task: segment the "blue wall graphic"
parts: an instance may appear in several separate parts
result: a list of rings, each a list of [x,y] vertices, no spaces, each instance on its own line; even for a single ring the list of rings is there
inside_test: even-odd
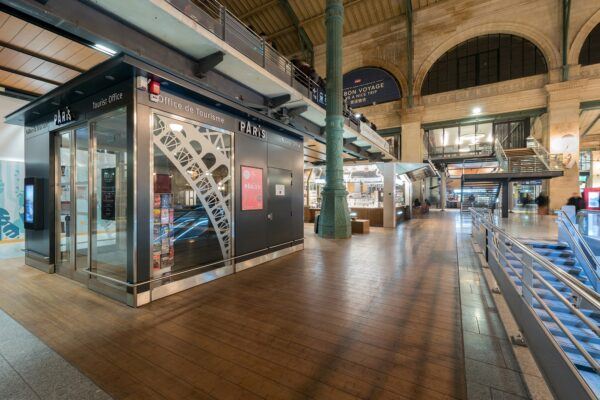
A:
[[[0,240],[15,239],[20,239],[24,238],[23,208],[24,166],[24,162],[0,160]]]

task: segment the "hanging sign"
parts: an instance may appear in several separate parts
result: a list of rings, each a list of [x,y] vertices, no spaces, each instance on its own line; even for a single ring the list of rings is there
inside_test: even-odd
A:
[[[261,168],[257,168],[242,166],[241,169],[241,199],[242,211],[255,210],[263,210],[263,171]]]
[[[398,100],[401,98],[401,92],[397,82],[393,76],[388,72],[380,68],[366,67],[364,68],[359,68],[344,74],[343,79],[344,88],[343,93],[349,107],[356,108]]]

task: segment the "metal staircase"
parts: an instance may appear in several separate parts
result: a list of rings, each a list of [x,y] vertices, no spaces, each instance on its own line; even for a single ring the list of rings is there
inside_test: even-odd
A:
[[[462,179],[461,186],[461,191],[462,195],[461,208],[461,212],[468,212],[469,208],[488,209],[493,211],[496,207],[497,200],[500,190],[501,185],[496,182],[466,182]]]
[[[499,228],[488,214],[471,208],[473,227],[472,234],[474,242],[481,248],[494,277],[536,360],[543,372],[557,399],[600,399],[600,296],[598,292],[598,261],[585,253],[580,254],[586,244],[576,244],[582,240],[574,231],[566,234],[571,238],[560,242],[535,242],[518,240]],[[568,222],[559,220],[559,229],[569,227]]]

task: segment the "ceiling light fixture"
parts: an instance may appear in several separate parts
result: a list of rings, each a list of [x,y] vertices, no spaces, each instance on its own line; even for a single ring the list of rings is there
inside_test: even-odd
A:
[[[481,107],[474,107],[472,110],[472,114],[476,115],[481,114],[482,110]]]
[[[106,46],[97,43],[93,45],[93,48],[106,54],[110,56],[114,56],[117,52],[114,50]]]

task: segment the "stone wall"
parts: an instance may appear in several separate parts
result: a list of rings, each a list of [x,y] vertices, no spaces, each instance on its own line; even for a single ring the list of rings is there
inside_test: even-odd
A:
[[[548,110],[543,123],[538,124],[536,136],[554,152],[573,151],[561,148],[560,140],[567,132],[576,135],[579,147],[579,130],[576,123],[580,103],[600,100],[600,65],[581,67],[578,63],[579,52],[590,31],[600,22],[600,4],[596,1],[574,1],[571,5],[568,45],[569,82],[562,84],[562,5],[561,1],[536,0],[446,0],[415,11],[413,15],[414,50],[413,68],[414,74],[413,83],[414,107],[409,110],[406,99],[409,92],[407,75],[408,71],[406,18],[392,20],[344,37],[344,72],[365,66],[381,67],[393,74],[401,85],[403,100],[359,109],[381,129],[402,126],[402,161],[414,161],[423,153],[420,124],[457,120],[472,117],[473,108],[480,107],[483,115],[494,115],[543,108]],[[425,96],[420,95],[421,86],[428,71],[438,58],[451,48],[473,37],[495,33],[503,33],[521,36],[535,44],[545,56],[549,73],[465,89]],[[550,191],[554,193],[554,206],[563,201],[564,196],[577,189],[577,170],[570,168],[564,177],[551,184]],[[315,65],[322,75],[325,70],[325,47],[319,45],[315,50]]]

